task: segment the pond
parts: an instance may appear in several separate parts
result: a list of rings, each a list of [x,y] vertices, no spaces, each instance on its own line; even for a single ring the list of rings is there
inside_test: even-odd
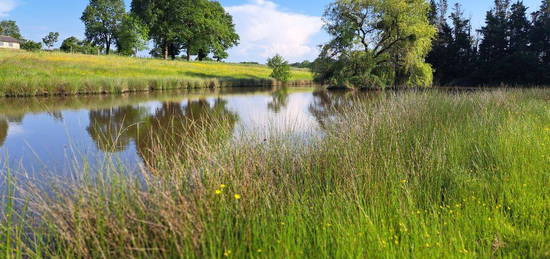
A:
[[[0,158],[4,168],[27,173],[55,172],[56,176],[68,174],[77,167],[87,164],[91,165],[98,164],[107,156],[116,156],[118,160],[131,167],[140,165],[151,154],[151,139],[167,138],[172,141],[184,135],[203,134],[198,132],[196,125],[209,125],[221,120],[232,131],[235,138],[242,134],[266,138],[274,131],[281,132],[303,139],[320,132],[325,119],[329,117],[327,112],[345,93],[331,93],[313,88],[226,88],[218,89],[140,93],[119,95],[65,97],[15,98],[0,99]]]

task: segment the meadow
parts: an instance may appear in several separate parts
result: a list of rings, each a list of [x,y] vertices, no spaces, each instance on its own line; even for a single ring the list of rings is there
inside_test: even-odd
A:
[[[129,172],[113,158],[99,167],[87,166],[75,173],[75,180],[53,179],[49,191],[44,191],[31,180],[26,181],[7,168],[4,178],[8,185],[2,192],[3,211],[0,228],[0,254],[8,258],[357,258],[544,258],[550,256],[550,103],[550,91],[545,89],[505,90],[448,93],[437,91],[421,91],[383,92],[375,98],[329,109],[324,133],[303,144],[284,133],[273,131],[266,140],[244,135],[235,140],[225,141],[231,134],[223,118],[209,124],[195,124],[195,135],[160,134],[151,141],[151,152],[156,155],[138,175]]]
[[[116,93],[157,90],[180,89],[214,88],[232,86],[272,86],[280,83],[269,77],[271,71],[267,66],[209,62],[192,62],[113,56],[99,56],[53,52],[32,52],[5,50],[0,50],[0,96],[74,95],[81,94]],[[312,75],[308,70],[298,69],[293,69],[289,85],[311,85]]]

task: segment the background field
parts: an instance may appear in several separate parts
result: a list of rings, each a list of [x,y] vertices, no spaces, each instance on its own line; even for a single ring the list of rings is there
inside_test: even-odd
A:
[[[100,56],[44,52],[32,52],[0,50],[0,95],[9,96],[27,95],[108,93],[162,89],[180,89],[233,86],[260,86],[278,84],[269,77],[271,71],[268,67],[261,65],[248,65],[212,62],[195,62],[171,61],[113,56]],[[312,79],[312,75],[308,70],[292,69],[291,84],[308,84]]]

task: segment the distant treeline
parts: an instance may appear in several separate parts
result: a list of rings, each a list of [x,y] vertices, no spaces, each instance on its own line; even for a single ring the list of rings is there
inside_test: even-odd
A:
[[[448,0],[431,1],[431,11],[429,15],[430,22],[438,29],[436,38],[433,43],[433,48],[426,59],[434,69],[434,83],[442,85],[541,85],[550,84],[550,0],[543,0],[540,9],[528,15],[527,8],[521,0],[511,4],[510,0],[496,0],[493,8],[487,12],[485,26],[473,32],[470,19],[465,18],[461,5],[457,3],[448,17]]]

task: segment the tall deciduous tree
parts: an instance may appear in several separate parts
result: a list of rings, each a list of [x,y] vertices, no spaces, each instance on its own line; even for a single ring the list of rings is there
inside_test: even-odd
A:
[[[58,40],[59,38],[59,33],[57,32],[50,32],[49,34],[42,39],[42,41],[46,47],[50,48],[51,49]]]
[[[149,30],[149,36],[155,43],[157,47],[156,49],[160,49],[164,59],[167,59],[171,53],[174,58],[182,47],[178,47],[179,38],[190,28],[186,28],[187,24],[182,23],[186,15],[192,8],[192,1],[188,0],[133,0],[131,4],[131,9],[132,13],[139,17]]]
[[[138,16],[147,26],[149,30],[149,37],[153,40],[165,59],[172,55],[173,59],[181,50],[185,50],[186,57],[189,61],[193,55],[197,55],[201,60],[211,53],[219,60],[227,57],[226,49],[238,44],[239,38],[235,31],[231,16],[227,13],[219,3],[215,1],[203,0],[132,0],[132,12]]]
[[[117,40],[116,42],[118,54],[129,56],[136,55],[138,51],[147,50],[147,39],[148,31],[146,27],[137,18],[132,15],[127,14],[124,17],[117,34]]]
[[[90,0],[89,4],[83,12],[81,19],[84,23],[86,29],[85,33],[87,40],[97,45],[104,47],[106,55],[110,53],[112,45],[116,43],[116,38],[125,14],[125,8],[123,0]]]
[[[430,25],[428,17],[429,5],[425,0],[338,0],[328,6],[324,16],[326,30],[331,37],[331,41],[324,46],[316,68],[317,79],[327,81],[331,84],[350,87],[395,86],[429,86],[432,82],[432,69],[424,60],[431,47],[431,42],[435,32],[434,26]]]
[[[23,39],[18,26],[15,21],[9,20],[4,20],[0,22],[0,35],[3,35],[12,37],[18,39]]]
[[[227,50],[232,47],[238,45],[240,37],[236,32],[232,16],[228,14],[219,2],[208,2],[204,15],[206,24],[204,32],[200,32],[201,36],[199,36],[200,40],[195,48],[196,48],[204,55],[199,55],[199,60],[206,54],[212,53],[214,58],[218,61],[220,61],[228,57]]]

